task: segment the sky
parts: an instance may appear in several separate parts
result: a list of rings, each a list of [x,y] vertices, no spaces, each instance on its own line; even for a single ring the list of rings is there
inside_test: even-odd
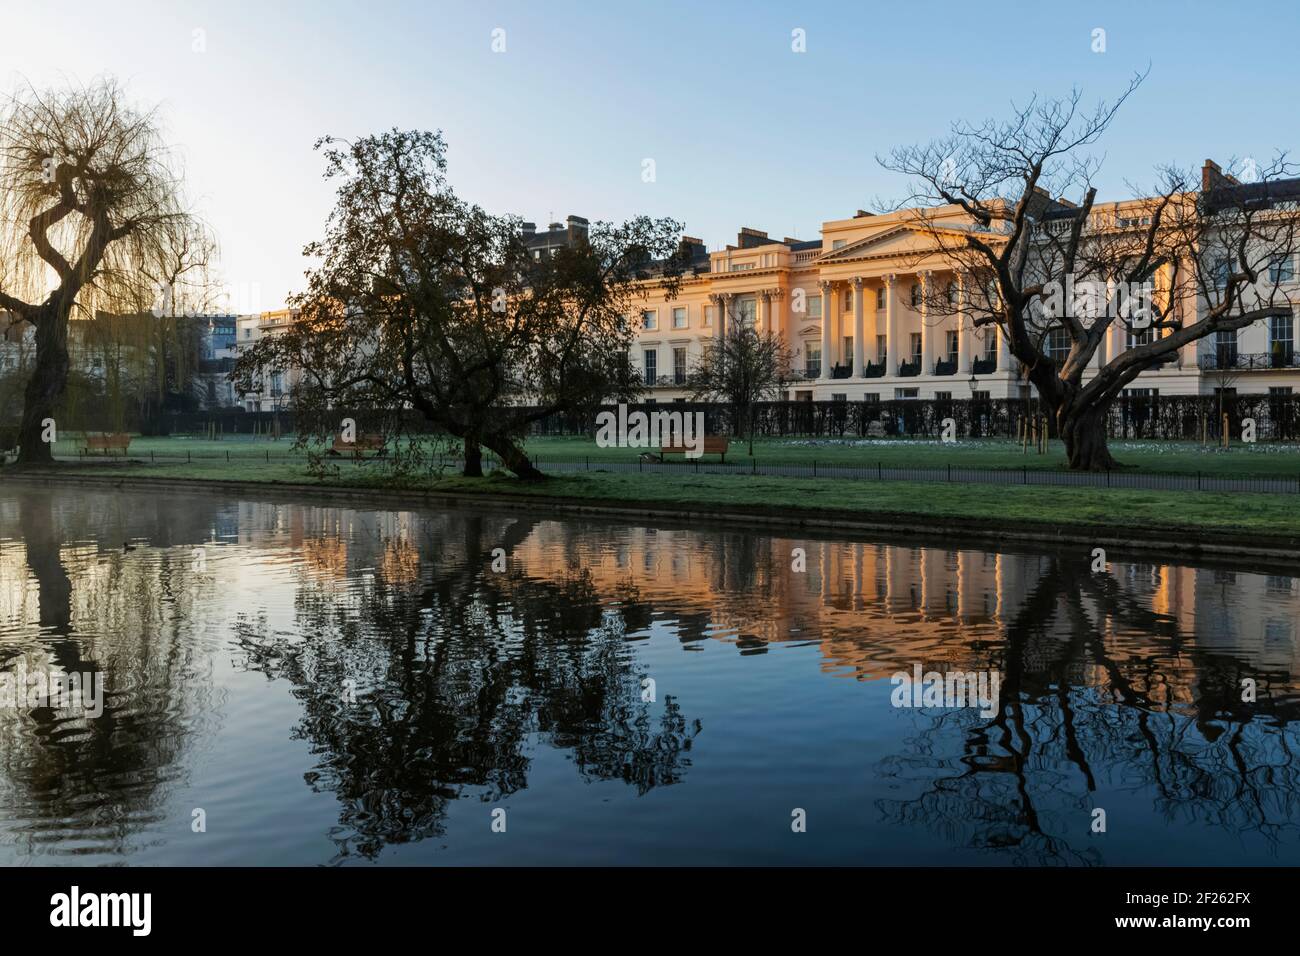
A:
[[[1128,198],[1133,186],[1154,182],[1157,165],[1199,166],[1205,158],[1269,160],[1278,149],[1299,151],[1296,97],[1300,68],[1294,54],[1300,4],[1279,1],[1237,6],[1191,2],[1060,3],[686,2],[311,2],[39,2],[8,0],[0,48],[0,92],[116,76],[137,105],[155,108],[184,168],[189,195],[221,243],[220,275],[232,309],[242,313],[278,308],[304,286],[302,246],[321,235],[334,197],[313,144],[322,134],[350,137],[393,127],[442,130],[448,143],[449,179],[459,195],[490,210],[545,224],[574,213],[594,221],[619,221],[640,214],[671,217],[713,249],[733,241],[741,225],[814,240],[822,223],[906,195],[906,183],[875,159],[891,148],[942,137],[954,120],[1000,117],[1031,95],[1061,96],[1078,86],[1089,103],[1121,93],[1134,71],[1151,70],[1103,140],[1099,200]],[[795,52],[795,30],[803,31],[804,51]]]

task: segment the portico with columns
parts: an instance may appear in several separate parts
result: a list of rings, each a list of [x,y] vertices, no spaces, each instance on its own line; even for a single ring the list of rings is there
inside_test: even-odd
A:
[[[675,368],[684,350],[687,364],[699,361],[706,339],[724,337],[733,322],[752,320],[759,333],[778,336],[790,352],[792,373],[784,395],[790,399],[868,401],[908,398],[1018,398],[1023,381],[1001,329],[970,310],[971,283],[935,245],[934,235],[916,225],[914,210],[874,216],[865,213],[823,223],[820,240],[772,239],[757,230],[743,228],[736,244],[708,254],[708,267],[684,279],[676,299],[656,301],[650,289],[632,357],[648,367],[654,349],[654,369]],[[1143,379],[1160,376],[1162,392],[1196,392],[1199,386],[1194,345],[1172,369],[1143,374]],[[1097,368],[1124,348],[1124,329],[1116,323],[1107,334],[1092,367]],[[649,397],[660,402],[686,399],[690,394],[667,386],[657,378]],[[969,229],[960,210],[951,209],[952,231]]]

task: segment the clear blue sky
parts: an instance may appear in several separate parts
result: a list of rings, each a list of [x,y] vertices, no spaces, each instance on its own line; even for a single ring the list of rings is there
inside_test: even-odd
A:
[[[1162,162],[1191,166],[1297,147],[1295,38],[1300,32],[1300,6],[1292,2],[1233,4],[1143,2],[1068,4],[700,2],[302,2],[101,2],[7,8],[0,74],[5,86],[116,74],[141,103],[158,104],[184,160],[191,188],[222,243],[222,277],[243,297],[243,310],[274,308],[303,285],[301,247],[319,234],[332,199],[311,144],[320,134],[354,135],[390,127],[443,129],[449,144],[450,176],[459,193],[495,212],[515,212],[544,226],[551,215],[616,220],[643,213],[673,217],[715,249],[744,225],[814,239],[820,222],[902,194],[904,184],[878,167],[874,157],[892,146],[941,136],[952,119],[1005,115],[1008,103],[1036,91],[1059,96],[1078,84],[1090,100],[1115,95],[1134,71],[1151,65],[1151,74],[1106,138],[1101,198],[1124,198]],[[806,30],[807,52],[791,52],[791,30]],[[492,53],[492,30],[505,30],[506,52]],[[1092,52],[1094,28],[1106,30],[1106,52]],[[645,158],[656,161],[656,182],[641,181]],[[206,49],[197,53],[194,30],[202,30]]]

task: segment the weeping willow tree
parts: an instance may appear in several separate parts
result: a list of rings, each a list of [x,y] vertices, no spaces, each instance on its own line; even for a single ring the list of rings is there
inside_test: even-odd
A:
[[[143,301],[158,300],[157,281],[170,257],[201,227],[184,204],[177,164],[165,144],[156,113],[134,109],[114,80],[102,79],[89,85],[50,90],[22,89],[0,107],[0,307],[35,328],[35,353],[32,373],[26,384],[19,436],[20,463],[52,462],[52,448],[43,438],[67,387],[69,373],[68,324],[74,314],[91,320],[100,312],[132,312]]]

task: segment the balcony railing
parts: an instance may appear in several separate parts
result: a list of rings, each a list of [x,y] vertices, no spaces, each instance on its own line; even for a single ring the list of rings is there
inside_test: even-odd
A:
[[[997,360],[995,356],[991,358],[978,358],[973,360],[972,367],[972,373],[976,375],[981,375],[993,373],[997,370]]]
[[[837,364],[832,367],[832,371],[831,375],[832,379],[846,379],[852,377],[852,366],[847,364]]]
[[[938,376],[948,376],[955,375],[957,371],[957,361],[954,357],[948,360],[936,360],[934,368],[934,374]]]
[[[868,361],[864,370],[864,378],[875,378],[884,377],[886,370],[886,363],[883,361],[873,363]]]
[[[1223,350],[1200,355],[1198,359],[1200,369],[1208,371],[1254,370],[1300,368],[1300,355],[1289,349],[1266,353],[1240,353],[1233,350]]]
[[[919,375],[921,370],[921,361],[919,356],[912,361],[900,363],[898,373],[900,377],[914,377]]]

